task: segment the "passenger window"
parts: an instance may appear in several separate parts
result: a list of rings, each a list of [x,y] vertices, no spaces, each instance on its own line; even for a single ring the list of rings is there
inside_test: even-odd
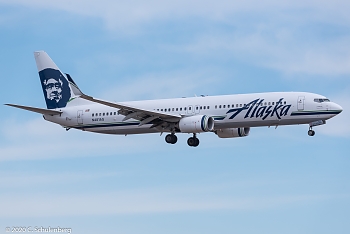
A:
[[[114,115],[116,115],[116,112],[114,112]]]
[[[217,109],[217,105],[215,105],[215,109]]]
[[[240,107],[242,107],[242,104],[240,104]]]
[[[284,101],[284,104],[286,104],[286,101]]]
[[[185,106],[184,110],[186,111],[187,108]]]
[[[94,117],[94,113],[92,113],[92,117]]]
[[[99,116],[101,116],[101,113],[99,113]]]
[[[103,116],[105,116],[105,113],[103,113]]]
[[[182,111],[182,108],[180,108],[180,111]]]
[[[207,106],[207,110],[208,109],[211,107]]]
[[[191,107],[189,107],[189,110],[191,110]]]
[[[178,108],[176,108],[176,111],[178,111]]]
[[[202,107],[205,109],[206,109],[206,106]]]
[[[174,108],[172,108],[172,111],[174,111]]]
[[[196,106],[196,110],[198,110],[198,106]]]
[[[221,108],[221,105],[219,105],[219,108]]]
[[[268,105],[270,105],[270,102],[268,102]]]
[[[171,109],[171,108],[169,108],[168,110],[170,113]]]
[[[272,105],[274,105],[274,102],[272,102]]]
[[[223,105],[223,107],[224,109],[226,105]]]
[[[202,106],[200,106],[200,110],[202,110]]]
[[[164,109],[165,113],[167,110],[168,109]]]
[[[108,112],[106,114],[108,117]]]

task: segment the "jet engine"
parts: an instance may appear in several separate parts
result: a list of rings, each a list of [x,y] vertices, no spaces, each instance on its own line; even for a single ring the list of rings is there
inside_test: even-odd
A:
[[[179,122],[179,128],[181,132],[186,133],[195,133],[213,131],[214,127],[214,120],[213,118],[206,115],[194,115],[196,116],[191,116],[182,118]]]
[[[219,129],[216,131],[215,132],[218,136],[220,138],[228,138],[243,137],[248,136],[250,131],[250,127],[245,127],[241,128],[233,128]]]

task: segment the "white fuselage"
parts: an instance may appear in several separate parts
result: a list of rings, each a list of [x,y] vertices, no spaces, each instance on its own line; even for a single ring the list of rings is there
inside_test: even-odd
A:
[[[314,93],[298,92],[276,92],[272,93],[261,93],[215,96],[205,96],[186,98],[167,99],[123,102],[123,104],[144,109],[173,114],[179,114],[183,117],[197,115],[207,115],[213,117],[215,121],[214,129],[268,126],[272,126],[302,124],[309,124],[315,121],[330,119],[342,111],[341,107],[335,103],[329,101],[323,102],[316,102],[315,99],[325,99],[325,97]],[[59,124],[67,128],[74,128],[93,132],[109,134],[134,134],[163,132],[163,130],[158,128],[150,128],[151,124],[145,124],[139,127],[140,121],[133,119],[123,120],[125,116],[118,114],[118,109],[95,103],[87,103],[86,105],[68,106],[59,110],[64,112],[60,115],[45,115],[44,118],[49,121]]]

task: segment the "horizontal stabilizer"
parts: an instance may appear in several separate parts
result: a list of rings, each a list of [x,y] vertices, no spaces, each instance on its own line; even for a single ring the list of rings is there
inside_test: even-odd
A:
[[[58,115],[64,112],[61,111],[53,110],[38,108],[26,106],[17,105],[13,104],[5,104],[5,105],[14,107],[30,111],[38,113],[45,115]]]

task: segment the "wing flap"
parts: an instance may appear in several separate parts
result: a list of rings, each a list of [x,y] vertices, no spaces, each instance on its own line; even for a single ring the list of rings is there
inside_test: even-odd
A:
[[[5,104],[5,105],[22,109],[33,112],[39,113],[45,115],[59,115],[64,112],[61,111],[53,110],[52,110],[40,108],[32,107],[28,106],[24,106],[12,104]]]

